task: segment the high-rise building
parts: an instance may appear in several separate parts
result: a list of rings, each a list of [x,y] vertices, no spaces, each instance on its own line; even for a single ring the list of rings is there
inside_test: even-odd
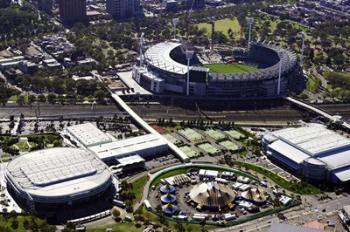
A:
[[[86,22],[87,19],[86,0],[59,0],[59,11],[61,19],[64,24],[69,24],[71,25],[77,22]]]
[[[140,16],[142,11],[141,8],[140,1],[138,0],[107,0],[106,3],[107,12],[112,15],[113,18],[117,19],[121,19],[121,20]]]

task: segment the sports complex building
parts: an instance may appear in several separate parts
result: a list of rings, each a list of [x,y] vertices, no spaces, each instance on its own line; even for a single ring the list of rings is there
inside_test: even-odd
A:
[[[18,203],[26,208],[34,208],[39,211],[49,209],[55,209],[69,205],[70,206],[98,198],[101,195],[111,186],[112,182],[111,174],[107,166],[92,153],[84,149],[72,148],[52,148],[31,152],[21,156],[9,162],[6,170],[5,177],[7,182],[8,190]]]
[[[185,51],[189,49],[187,45],[174,40],[158,43],[148,48],[140,57],[140,64],[135,65],[133,69],[133,78],[142,86],[146,89],[156,94],[177,94],[182,95],[187,94],[187,75],[189,71],[189,95],[196,96],[224,97],[237,98],[249,98],[264,97],[268,98],[287,95],[289,89],[295,88],[300,79],[300,66],[298,63],[296,54],[286,49],[268,43],[260,42],[251,42],[249,50],[241,48],[230,51],[230,56],[234,63],[245,64],[255,67],[255,71],[231,72],[219,73],[207,68],[199,54],[194,49],[194,54],[191,58],[189,68],[187,67],[188,58]]]
[[[289,128],[276,131],[265,135],[262,140],[263,148],[270,159],[276,162],[296,175],[304,177],[308,180],[318,182],[322,182],[326,181],[330,183],[348,183],[350,179],[350,139],[342,136],[320,124],[315,124],[311,123],[299,128]]]

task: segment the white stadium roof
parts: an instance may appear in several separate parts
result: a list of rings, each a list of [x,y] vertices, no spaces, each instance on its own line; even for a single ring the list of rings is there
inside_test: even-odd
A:
[[[150,47],[145,53],[145,56],[149,63],[159,68],[161,68],[169,72],[177,73],[182,74],[186,74],[187,72],[187,66],[173,60],[170,56],[170,52],[174,49],[179,46],[181,46],[181,43],[176,42],[164,41],[166,42],[159,43],[155,45]]]
[[[107,135],[107,134],[100,130],[94,125],[91,123],[83,123],[85,124],[80,124],[68,127],[66,128],[67,132],[77,140],[84,146],[86,147],[104,143],[111,142],[112,138]]]
[[[78,196],[89,192],[104,185],[109,182],[111,176],[106,165],[90,152],[82,149],[70,148],[53,148],[32,152],[19,157],[10,162],[7,167],[7,175],[16,188],[23,194],[29,194],[31,197],[41,199],[45,202],[51,199],[61,199],[67,197]]]
[[[308,155],[302,151],[281,140],[276,140],[278,141],[273,142],[269,147],[279,153],[283,155],[296,163],[300,164],[301,163],[306,159],[310,157],[309,155]]]
[[[289,128],[273,132],[273,135],[284,141],[293,145],[310,154],[311,156],[341,148],[346,146],[350,146],[350,140],[334,132],[319,124],[308,124],[304,127],[294,128]]]

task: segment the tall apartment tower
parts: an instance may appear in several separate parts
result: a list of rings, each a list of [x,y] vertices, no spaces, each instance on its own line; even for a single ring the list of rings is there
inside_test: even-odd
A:
[[[60,17],[62,21],[64,24],[73,25],[74,23],[81,22],[86,22],[87,20],[86,0],[59,0],[59,9]]]
[[[137,17],[141,15],[141,8],[140,1],[138,0],[106,0],[106,7],[107,11],[113,18],[117,19],[122,20],[134,17]]]

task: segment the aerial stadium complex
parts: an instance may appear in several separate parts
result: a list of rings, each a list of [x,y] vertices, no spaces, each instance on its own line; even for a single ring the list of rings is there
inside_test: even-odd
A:
[[[328,129],[324,126],[320,124],[306,124],[305,126],[297,128],[288,128],[269,133],[264,136],[262,141],[264,149],[268,157],[296,175],[304,177],[310,181],[336,183],[348,183],[350,179],[350,139],[342,136]]]
[[[144,53],[140,52],[140,62],[133,67],[133,78],[142,86],[155,94],[171,94],[210,97],[253,98],[272,98],[286,95],[290,89],[295,89],[301,78],[301,69],[295,53],[270,43],[260,42],[251,42],[249,48],[232,48],[231,50],[223,52],[211,52],[211,54],[194,47],[181,43],[176,40],[172,40],[159,43],[149,47]],[[211,68],[217,65],[238,65],[251,68],[239,70],[224,70],[221,72],[216,68]],[[213,56],[213,53],[218,59],[213,60],[208,56]]]
[[[40,210],[59,208],[64,206],[77,204],[91,200],[96,198],[102,194],[111,186],[112,182],[111,174],[106,165],[93,154],[87,150],[74,148],[54,148],[35,151],[19,157],[13,160],[8,164],[5,176],[9,190],[17,201],[26,208]]]

